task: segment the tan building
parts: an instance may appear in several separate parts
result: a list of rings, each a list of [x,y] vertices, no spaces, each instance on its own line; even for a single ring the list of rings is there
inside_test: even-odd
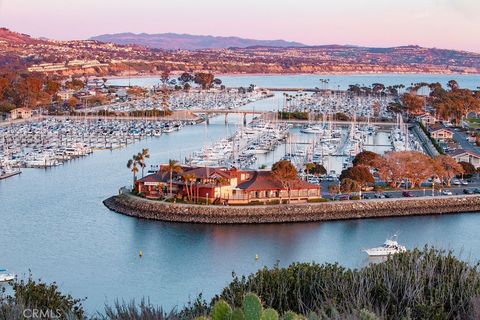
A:
[[[19,119],[27,119],[32,117],[32,110],[27,108],[17,108],[10,111],[10,115],[12,120]]]
[[[475,168],[479,168],[480,166],[480,155],[471,151],[465,150],[463,150],[459,149],[461,150],[456,150],[451,156],[458,162],[466,162],[472,164]]]
[[[417,117],[417,121],[421,122],[425,127],[431,126],[436,124],[438,122],[436,118],[432,115],[428,113],[427,113]]]
[[[60,99],[64,101],[69,100],[74,94],[74,90],[64,90],[57,93],[57,94]]]
[[[440,141],[452,140],[453,138],[454,132],[448,129],[441,127],[439,128],[432,128],[430,131],[431,137]]]

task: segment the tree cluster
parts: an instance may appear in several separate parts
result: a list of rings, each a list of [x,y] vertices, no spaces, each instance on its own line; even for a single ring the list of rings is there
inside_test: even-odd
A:
[[[462,119],[471,112],[480,112],[480,91],[475,91],[461,88],[456,81],[452,80],[448,82],[447,88],[443,88],[440,83],[422,83],[412,84],[409,91],[401,96],[401,106],[403,110],[410,114],[417,114],[421,113],[426,105],[432,106],[438,118],[447,120],[459,124]],[[430,91],[427,96],[418,95],[418,91],[422,88],[426,88]]]
[[[15,108],[22,107],[33,108],[50,104],[56,99],[56,96],[61,87],[60,82],[39,74],[16,73],[12,72],[0,73],[0,112],[8,112]]]
[[[383,156],[378,156],[370,163],[370,167],[376,170],[380,179],[384,181],[393,188],[399,188],[401,184],[406,182],[411,188],[418,187],[429,178],[434,178],[449,186],[452,179],[456,176],[464,173],[464,168],[451,157],[446,155],[440,155],[433,159],[422,153],[414,151],[403,151],[401,152],[392,152],[388,153]]]

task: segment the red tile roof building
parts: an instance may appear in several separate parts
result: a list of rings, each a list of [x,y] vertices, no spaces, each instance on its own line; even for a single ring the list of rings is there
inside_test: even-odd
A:
[[[307,183],[299,178],[293,181],[289,181],[288,185],[277,178],[271,171],[263,170],[255,171],[220,168],[198,167],[183,167],[181,173],[172,173],[172,193],[178,198],[188,200],[193,202],[225,204],[262,204],[286,202],[306,202],[310,200],[321,198],[320,186]],[[136,191],[150,198],[161,198],[170,193],[170,172],[161,169],[157,173],[149,175],[135,182]]]

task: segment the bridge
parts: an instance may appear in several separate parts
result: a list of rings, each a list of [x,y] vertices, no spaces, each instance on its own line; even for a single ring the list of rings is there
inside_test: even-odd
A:
[[[300,88],[275,87],[271,88],[261,88],[269,91],[284,92],[305,92],[324,93],[328,93],[343,94],[347,92],[346,90],[334,89],[330,89],[310,88]]]
[[[62,119],[93,120],[103,119],[104,120],[134,120],[157,121],[198,121],[202,118],[208,125],[210,117],[223,114],[225,117],[225,123],[228,123],[228,114],[234,114],[243,115],[243,125],[247,124],[246,115],[260,115],[267,121],[284,122],[292,124],[304,125],[309,124],[318,124],[324,122],[321,120],[314,120],[278,119],[277,111],[269,111],[229,109],[220,110],[202,109],[192,109],[188,110],[175,110],[172,115],[165,117],[128,116],[121,113],[114,115],[106,115],[108,116],[91,114],[77,115],[54,115],[42,116],[42,117]],[[378,122],[356,121],[356,124],[361,125],[387,126],[388,127],[396,126],[397,122]],[[335,125],[346,126],[350,125],[351,121],[335,121],[328,121]],[[199,117],[198,115],[203,115],[203,117]]]

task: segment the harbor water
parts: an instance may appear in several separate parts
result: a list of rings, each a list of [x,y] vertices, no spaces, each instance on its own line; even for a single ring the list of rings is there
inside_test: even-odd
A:
[[[22,174],[0,181],[0,265],[23,277],[31,270],[33,277],[48,281],[56,281],[63,290],[79,298],[88,297],[84,304],[90,313],[103,310],[104,303],[113,303],[117,299],[124,300],[149,298],[152,303],[162,305],[167,309],[181,306],[201,293],[208,299],[218,292],[231,280],[231,273],[248,274],[265,265],[271,266],[278,262],[283,267],[295,261],[337,262],[348,267],[361,267],[369,262],[361,249],[378,245],[394,233],[398,233],[400,242],[410,248],[432,245],[453,250],[465,260],[480,261],[480,214],[470,214],[362,220],[335,222],[268,225],[231,225],[227,226],[167,223],[135,219],[111,212],[103,206],[102,200],[118,192],[119,187],[131,184],[132,175],[125,165],[128,159],[143,148],[150,148],[151,157],[147,163],[154,164],[172,159],[181,159],[202,146],[232,134],[242,121],[233,117],[226,126],[222,116],[211,120],[209,127],[203,124],[183,127],[180,131],[144,140],[115,151],[97,151],[89,156],[70,161],[61,166],[45,169],[24,169]],[[255,101],[255,108],[269,108],[272,100]],[[479,84],[478,78],[457,76],[464,83]],[[282,146],[278,146],[278,153],[265,160],[272,162],[281,155]],[[284,85],[290,87],[304,86],[296,81]],[[452,76],[436,76],[446,83]],[[341,80],[356,83],[355,78]],[[414,82],[425,81],[411,76]],[[246,82],[260,83],[249,78]],[[144,257],[138,257],[141,249]]]

